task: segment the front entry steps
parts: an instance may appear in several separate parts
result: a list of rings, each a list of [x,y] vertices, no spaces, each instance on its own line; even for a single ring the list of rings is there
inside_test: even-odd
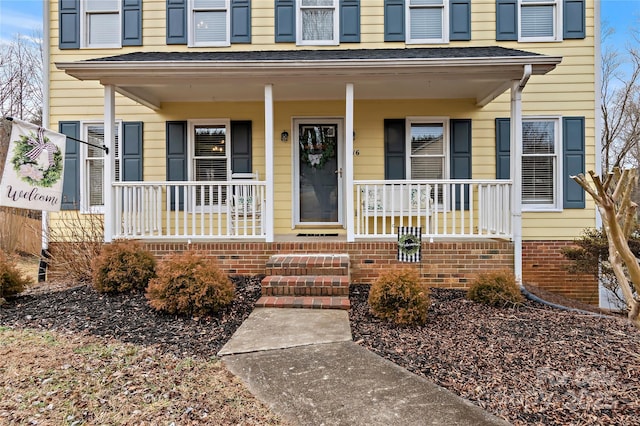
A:
[[[279,254],[271,256],[266,266],[266,276],[262,281],[262,297],[256,302],[256,307],[300,308],[322,309],[342,309],[346,310],[350,309],[349,294],[350,273],[349,266],[349,256],[345,254]]]

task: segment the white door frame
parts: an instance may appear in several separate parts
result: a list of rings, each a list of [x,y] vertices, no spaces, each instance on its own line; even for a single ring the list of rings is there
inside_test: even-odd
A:
[[[296,117],[292,118],[292,162],[293,166],[292,171],[292,227],[295,228],[301,226],[314,226],[318,227],[329,226],[333,227],[338,226],[344,227],[344,185],[345,181],[344,162],[344,118],[332,116],[315,116],[311,117]],[[300,178],[299,155],[299,126],[307,124],[333,124],[337,125],[337,147],[336,152],[338,169],[342,172],[338,174],[337,189],[338,191],[337,198],[338,222],[300,222],[300,201],[299,184]]]

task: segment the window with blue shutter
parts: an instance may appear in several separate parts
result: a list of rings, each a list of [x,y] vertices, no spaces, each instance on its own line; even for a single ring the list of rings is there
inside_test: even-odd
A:
[[[232,121],[230,125],[231,129],[231,169],[232,173],[252,173],[252,121]]]
[[[404,0],[384,0],[384,42],[405,41],[405,9]]]
[[[79,0],[59,0],[59,12],[58,16],[59,20],[59,49],[76,49],[80,48],[80,5]]]
[[[295,22],[296,8],[294,0],[276,0],[275,5],[275,42],[296,42],[296,27]]]
[[[232,0],[231,3],[231,38],[230,36],[231,43],[251,43],[251,0]]]
[[[496,0],[496,40],[501,41],[514,41],[518,40],[518,0]]]
[[[340,23],[340,43],[356,43],[360,42],[360,0],[340,0],[340,11],[339,15]]]
[[[449,35],[449,40],[454,41],[466,41],[471,40],[471,0],[450,0],[450,9],[449,14],[450,18]]]
[[[166,125],[166,172],[168,181],[186,181],[188,172],[187,163],[187,121],[168,121]],[[176,203],[179,210],[184,209],[184,195],[181,187],[177,200],[175,196],[174,188],[171,188],[168,195],[171,208],[176,209]]]
[[[472,137],[471,133],[472,127],[472,123],[470,119],[452,119],[450,122],[450,130],[451,134],[450,143],[450,155],[451,179],[472,179]],[[461,187],[456,184],[455,197],[455,209],[460,210],[461,206],[461,200],[464,195],[464,202],[463,209],[469,210],[469,185],[464,185],[464,193],[461,193]]]
[[[584,191],[569,177],[584,172],[585,152],[584,117],[563,117],[562,122],[562,135],[557,135],[562,141],[552,140],[550,129],[559,124],[561,120],[541,119],[523,119],[523,206],[532,205],[536,208],[541,208],[547,205],[549,209],[560,208],[585,208]],[[496,179],[508,179],[510,174],[510,122],[508,118],[496,118]],[[563,200],[557,200],[559,185],[563,188]],[[562,168],[562,176],[557,172]],[[557,148],[559,152],[552,152]],[[559,162],[563,162],[561,168]]]
[[[563,207],[567,209],[580,209],[585,207],[585,191],[571,177],[585,172],[585,121],[584,117],[563,117]]]
[[[406,150],[405,123],[405,119],[384,119],[384,143],[385,163],[384,167],[386,180],[398,180],[405,179],[406,175]]]
[[[564,0],[563,7],[563,39],[585,39],[585,0]]]
[[[64,168],[63,185],[61,210],[79,210],[80,206],[80,154],[78,142],[67,138],[65,148],[65,155]],[[80,136],[80,121],[64,121],[59,123],[59,132],[68,136],[78,139]]]
[[[142,46],[142,0],[123,0],[122,7],[122,46]]]
[[[123,138],[121,155],[122,171],[122,181],[143,181],[143,122],[123,122],[122,138]]]

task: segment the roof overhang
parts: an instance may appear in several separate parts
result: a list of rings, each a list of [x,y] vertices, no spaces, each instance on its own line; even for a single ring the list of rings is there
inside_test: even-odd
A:
[[[97,81],[104,85],[113,85],[118,92],[154,109],[160,109],[164,102],[258,101],[264,99],[264,85],[273,84],[275,100],[323,100],[344,98],[346,83],[354,83],[355,99],[474,99],[478,105],[484,106],[509,88],[512,81],[522,79],[525,67],[531,66],[531,75],[543,75],[553,70],[562,58],[542,55],[517,50],[491,47],[493,48],[461,48],[344,50],[306,51],[238,52],[143,52],[75,62],[58,62],[55,66],[77,79]]]

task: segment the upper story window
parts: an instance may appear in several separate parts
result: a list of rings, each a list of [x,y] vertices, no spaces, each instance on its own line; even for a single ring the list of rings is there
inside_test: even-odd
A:
[[[121,46],[121,0],[89,0],[81,2],[82,14],[83,18],[81,22],[84,27],[82,45],[89,48],[116,48]]]
[[[230,23],[229,0],[190,0],[190,16],[189,23],[190,27],[189,38],[189,45],[194,46],[226,46],[230,45]]]
[[[339,24],[338,0],[300,0],[297,4],[297,44],[302,45],[337,45],[339,42]]]
[[[559,208],[559,189],[558,180],[560,163],[558,159],[561,151],[560,142],[560,121],[556,118],[546,118],[540,119],[529,118],[523,119],[522,140],[523,147],[522,152],[522,203],[524,209],[554,209]]]
[[[449,31],[448,26],[448,8],[449,0],[409,0],[406,2],[407,12],[407,29],[408,27],[406,43],[444,43],[448,42],[448,35]]]
[[[561,14],[561,7],[558,0],[519,0],[519,8],[520,32],[519,37],[520,41],[552,41],[561,40],[560,32]]]

